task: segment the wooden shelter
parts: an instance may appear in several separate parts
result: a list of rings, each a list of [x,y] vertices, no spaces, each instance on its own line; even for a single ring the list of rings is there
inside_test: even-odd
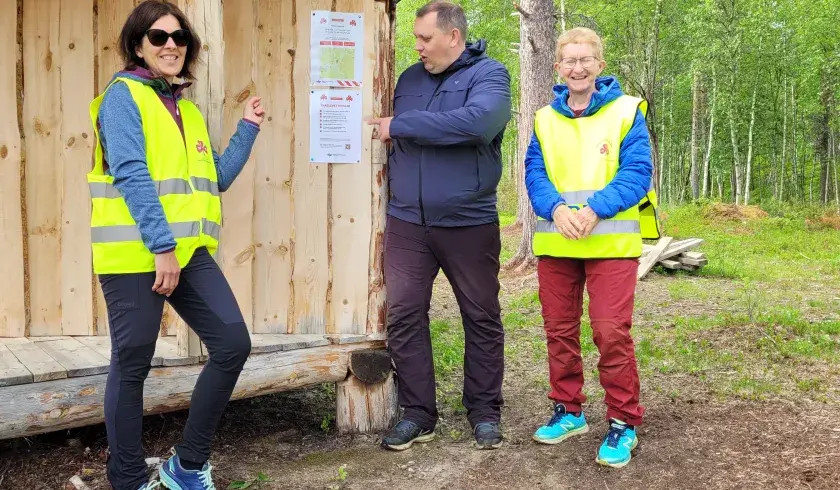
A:
[[[364,116],[390,115],[394,75],[393,0],[177,0],[203,41],[201,62],[188,95],[206,116],[213,145],[221,154],[242,115],[243,103],[250,95],[260,95],[268,112],[248,165],[223,198],[223,228],[217,260],[230,282],[252,335],[253,350],[233,395],[235,399],[330,382],[339,382],[337,423],[342,430],[380,429],[388,424],[397,410],[392,377],[382,356],[353,357],[359,352],[383,352],[385,312],[382,255],[387,186],[385,150],[364,124],[362,160],[360,164],[313,164],[309,163],[310,75],[310,17],[314,11],[361,13],[364,19],[362,101]],[[85,176],[91,167],[94,140],[87,106],[120,67],[115,44],[124,20],[139,0],[0,0],[0,258],[0,438],[16,437],[103,422],[103,393],[111,354],[107,312],[98,282],[92,273],[89,224],[90,200]],[[200,341],[167,306],[146,391],[145,410],[149,414],[186,408],[197,376],[206,357]],[[362,381],[349,373],[352,359],[358,365],[377,358]]]

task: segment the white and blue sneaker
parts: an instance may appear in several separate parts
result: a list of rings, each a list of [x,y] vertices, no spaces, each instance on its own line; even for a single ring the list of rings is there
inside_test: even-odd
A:
[[[173,456],[162,465],[159,472],[160,480],[164,487],[170,490],[217,490],[212,481],[211,473],[212,467],[209,462],[205,463],[202,469],[190,471],[183,468],[177,454]]]
[[[610,428],[604,439],[602,444],[599,449],[596,462],[602,465],[616,468],[620,468],[630,463],[632,450],[636,448],[638,444],[638,438],[636,434],[635,428],[615,419],[610,419]]]
[[[545,444],[557,444],[572,436],[586,433],[590,429],[582,411],[577,415],[566,411],[565,405],[557,403],[554,408],[554,412],[548,423],[537,430],[532,437],[536,441]]]
[[[154,490],[159,488],[161,484],[159,481],[151,481],[141,486],[138,490]]]

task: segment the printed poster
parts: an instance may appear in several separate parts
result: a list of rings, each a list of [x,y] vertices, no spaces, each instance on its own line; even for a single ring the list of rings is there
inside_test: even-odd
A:
[[[313,11],[311,19],[311,85],[316,86],[345,87],[353,88],[362,86],[363,74],[364,32],[363,15],[359,13],[345,13],[326,11]]]
[[[362,152],[362,92],[346,90],[311,90],[310,97],[310,163],[360,163]]]

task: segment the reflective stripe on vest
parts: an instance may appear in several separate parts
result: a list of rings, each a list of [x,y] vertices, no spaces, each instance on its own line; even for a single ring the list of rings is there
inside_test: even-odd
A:
[[[640,223],[636,220],[602,220],[591,230],[591,235],[601,235],[623,233],[631,233],[636,234],[640,233]],[[559,233],[553,222],[541,219],[537,220],[535,232],[540,233]]]
[[[155,270],[155,257],[146,246],[133,217],[122,195],[114,185],[114,178],[105,171],[103,149],[97,123],[99,109],[108,90],[115,83],[123,83],[127,86],[141,116],[147,167],[175,241],[175,254],[181,268],[185,267],[198,247],[205,247],[212,255],[218,248],[221,218],[221,204],[217,172],[206,124],[202,115],[193,103],[185,99],[177,100],[177,106],[182,118],[183,132],[151,86],[130,78],[117,77],[105,91],[90,103],[90,116],[95,136],[94,167],[87,177],[92,202],[91,217],[91,234],[94,270],[95,274],[109,274],[150,272]]]
[[[617,172],[621,142],[633,125],[638,110],[646,111],[646,101],[628,96],[621,96],[590,116],[578,118],[567,118],[549,106],[538,111],[535,118],[535,133],[541,147],[548,177],[570,209],[577,211],[587,206],[587,201],[609,184]],[[600,221],[586,239],[568,240],[558,231],[552,221],[538,219],[532,244],[536,255],[578,258],[610,258],[637,257],[641,255],[643,228],[650,226],[648,220],[640,221],[639,206],[617,213],[613,218]],[[651,204],[649,212],[655,212],[655,194],[650,192],[642,202]]]
[[[142,241],[142,238],[139,229],[136,225],[114,225],[110,226],[91,227],[91,238],[93,243],[108,243],[119,242]],[[168,223],[174,237],[175,238],[198,237],[200,232],[200,222],[180,222],[178,223]]]

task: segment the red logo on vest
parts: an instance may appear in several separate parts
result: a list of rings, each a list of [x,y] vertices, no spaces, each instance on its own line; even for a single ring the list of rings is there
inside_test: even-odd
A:
[[[208,150],[206,146],[203,141],[199,140],[196,145],[196,150],[200,153],[202,153],[206,155],[208,152]]]
[[[608,155],[609,153],[609,147],[607,143],[603,143],[600,149],[600,154],[604,155]]]

